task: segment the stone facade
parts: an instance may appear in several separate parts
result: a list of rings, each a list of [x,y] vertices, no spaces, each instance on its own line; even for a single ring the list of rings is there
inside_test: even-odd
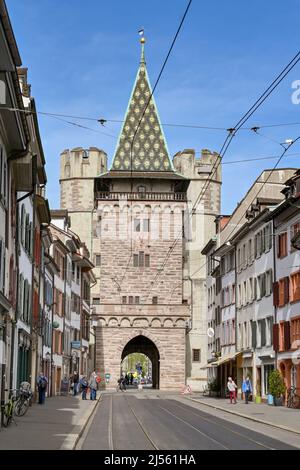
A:
[[[183,292],[184,297],[191,306],[191,319],[189,331],[186,337],[186,366],[187,382],[193,390],[201,390],[207,384],[207,350],[208,346],[207,325],[206,300],[207,291],[206,286],[206,257],[201,254],[202,249],[215,233],[215,218],[220,214],[221,204],[221,165],[219,165],[219,157],[217,153],[213,153],[206,149],[202,150],[200,158],[196,157],[194,149],[187,149],[176,154],[173,159],[174,166],[177,171],[190,180],[187,195],[188,210],[185,219],[185,231],[183,277],[184,281]],[[199,360],[195,361],[193,350],[199,350]],[[207,179],[211,179],[208,186]]]
[[[160,379],[158,385],[160,389],[178,389],[184,385],[185,381],[185,327],[157,327],[139,328],[119,326],[110,327],[96,327],[96,358],[97,368],[105,373],[111,374],[110,381],[107,387],[115,387],[118,378],[120,374],[122,355],[124,349],[131,340],[140,336],[144,338],[149,338],[155,345],[159,353],[159,365]],[[145,353],[151,357],[151,350],[144,349],[140,351]]]
[[[69,150],[67,149],[61,153],[60,164],[60,185],[61,190],[60,197],[60,205],[62,209],[67,209],[72,223],[72,231],[80,235],[81,240],[84,240],[90,253],[92,252],[91,225],[91,218],[93,217],[94,199],[94,178],[99,175],[107,169],[107,157],[103,150],[93,147],[86,149],[80,147]]]

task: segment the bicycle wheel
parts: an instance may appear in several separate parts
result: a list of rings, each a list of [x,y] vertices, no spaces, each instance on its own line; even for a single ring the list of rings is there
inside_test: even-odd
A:
[[[300,407],[300,396],[295,394],[292,399],[292,407],[296,409],[299,409]]]
[[[2,423],[4,427],[8,427],[12,419],[12,412],[11,405],[10,403],[6,403],[8,404],[4,405],[4,408],[2,412]]]
[[[15,412],[16,416],[23,416],[25,415],[27,411],[29,406],[29,402],[28,398],[21,398],[23,399],[18,399],[18,400],[15,405]]]

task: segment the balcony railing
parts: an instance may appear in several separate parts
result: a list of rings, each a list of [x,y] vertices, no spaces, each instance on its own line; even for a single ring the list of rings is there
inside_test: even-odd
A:
[[[96,200],[133,200],[154,201],[185,201],[187,200],[185,192],[96,192]]]

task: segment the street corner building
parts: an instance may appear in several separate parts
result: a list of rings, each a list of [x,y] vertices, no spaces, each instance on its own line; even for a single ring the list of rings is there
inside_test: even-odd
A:
[[[88,149],[78,148],[63,151],[61,155],[61,209],[67,209],[73,229],[86,242],[95,266],[94,270],[97,282],[91,291],[91,299],[96,340],[96,369],[108,380],[100,382],[102,387],[114,388],[121,373],[121,365],[126,356],[135,352],[144,353],[152,362],[153,387],[163,389],[180,389],[187,383],[195,389],[202,389],[206,382],[206,350],[207,346],[205,300],[205,270],[199,270],[199,259],[202,260],[201,249],[213,234],[214,220],[220,210],[221,172],[219,168],[203,201],[198,204],[197,197],[219,156],[207,150],[202,151],[201,158],[197,159],[194,150],[188,149],[178,153],[171,159],[148,77],[142,39],[142,52],[137,74],[110,170],[107,169],[107,156],[104,151],[94,147]]]

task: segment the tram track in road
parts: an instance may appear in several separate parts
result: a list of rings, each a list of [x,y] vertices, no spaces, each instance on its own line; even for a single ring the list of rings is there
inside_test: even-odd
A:
[[[111,394],[110,405],[110,410],[108,428],[108,441],[110,450],[120,450],[116,444],[116,438],[114,435],[114,415],[113,406],[114,396],[115,395]],[[154,450],[159,450],[159,448],[147,431],[143,423],[139,418],[135,412],[133,408],[129,402],[128,398],[123,395],[123,396],[128,408],[130,411],[142,432],[153,449]]]
[[[201,420],[217,426],[222,428],[228,432],[229,432],[235,435],[263,448],[267,450],[277,450],[273,447],[271,447],[247,436],[240,431],[236,431],[232,429],[228,426],[221,424],[221,419],[217,418],[217,420],[212,420],[208,418],[203,416],[203,412],[200,411],[195,408],[190,409],[189,405],[180,406],[179,403],[174,400],[172,403],[174,406],[186,412],[189,412],[193,414],[197,414]]]
[[[192,424],[184,419],[183,419],[165,407],[160,405],[156,399],[153,405],[156,409],[156,411],[160,411],[156,418],[159,419],[158,416],[162,416],[162,413],[164,413],[166,417],[171,416],[173,420],[180,421],[183,425],[183,427],[188,427],[189,429],[202,436],[202,441],[209,441],[217,448],[223,450],[230,450],[230,448],[226,446],[219,441],[215,439]],[[172,443],[170,448],[170,442],[166,447],[166,441],[164,441],[164,446],[160,449],[177,449],[180,447],[174,447],[174,440]],[[143,403],[146,410],[151,414],[151,406],[149,410],[149,405],[148,401]],[[169,432],[172,434],[173,424],[169,424]],[[184,446],[188,446],[188,441],[185,441],[183,448],[190,448]],[[137,417],[134,411],[131,406],[131,409],[134,413],[136,417]],[[190,445],[194,445],[195,441],[194,443],[190,442]],[[161,400],[159,398],[159,403]],[[157,430],[159,427],[157,425]],[[201,442],[199,439],[199,444]]]
[[[187,421],[180,417],[175,414],[166,408],[160,405],[158,405],[159,408],[179,421],[195,431],[201,435],[206,439],[210,440],[211,441],[219,447],[222,447],[223,450],[230,450],[230,448],[224,445],[218,441],[202,431]]]

